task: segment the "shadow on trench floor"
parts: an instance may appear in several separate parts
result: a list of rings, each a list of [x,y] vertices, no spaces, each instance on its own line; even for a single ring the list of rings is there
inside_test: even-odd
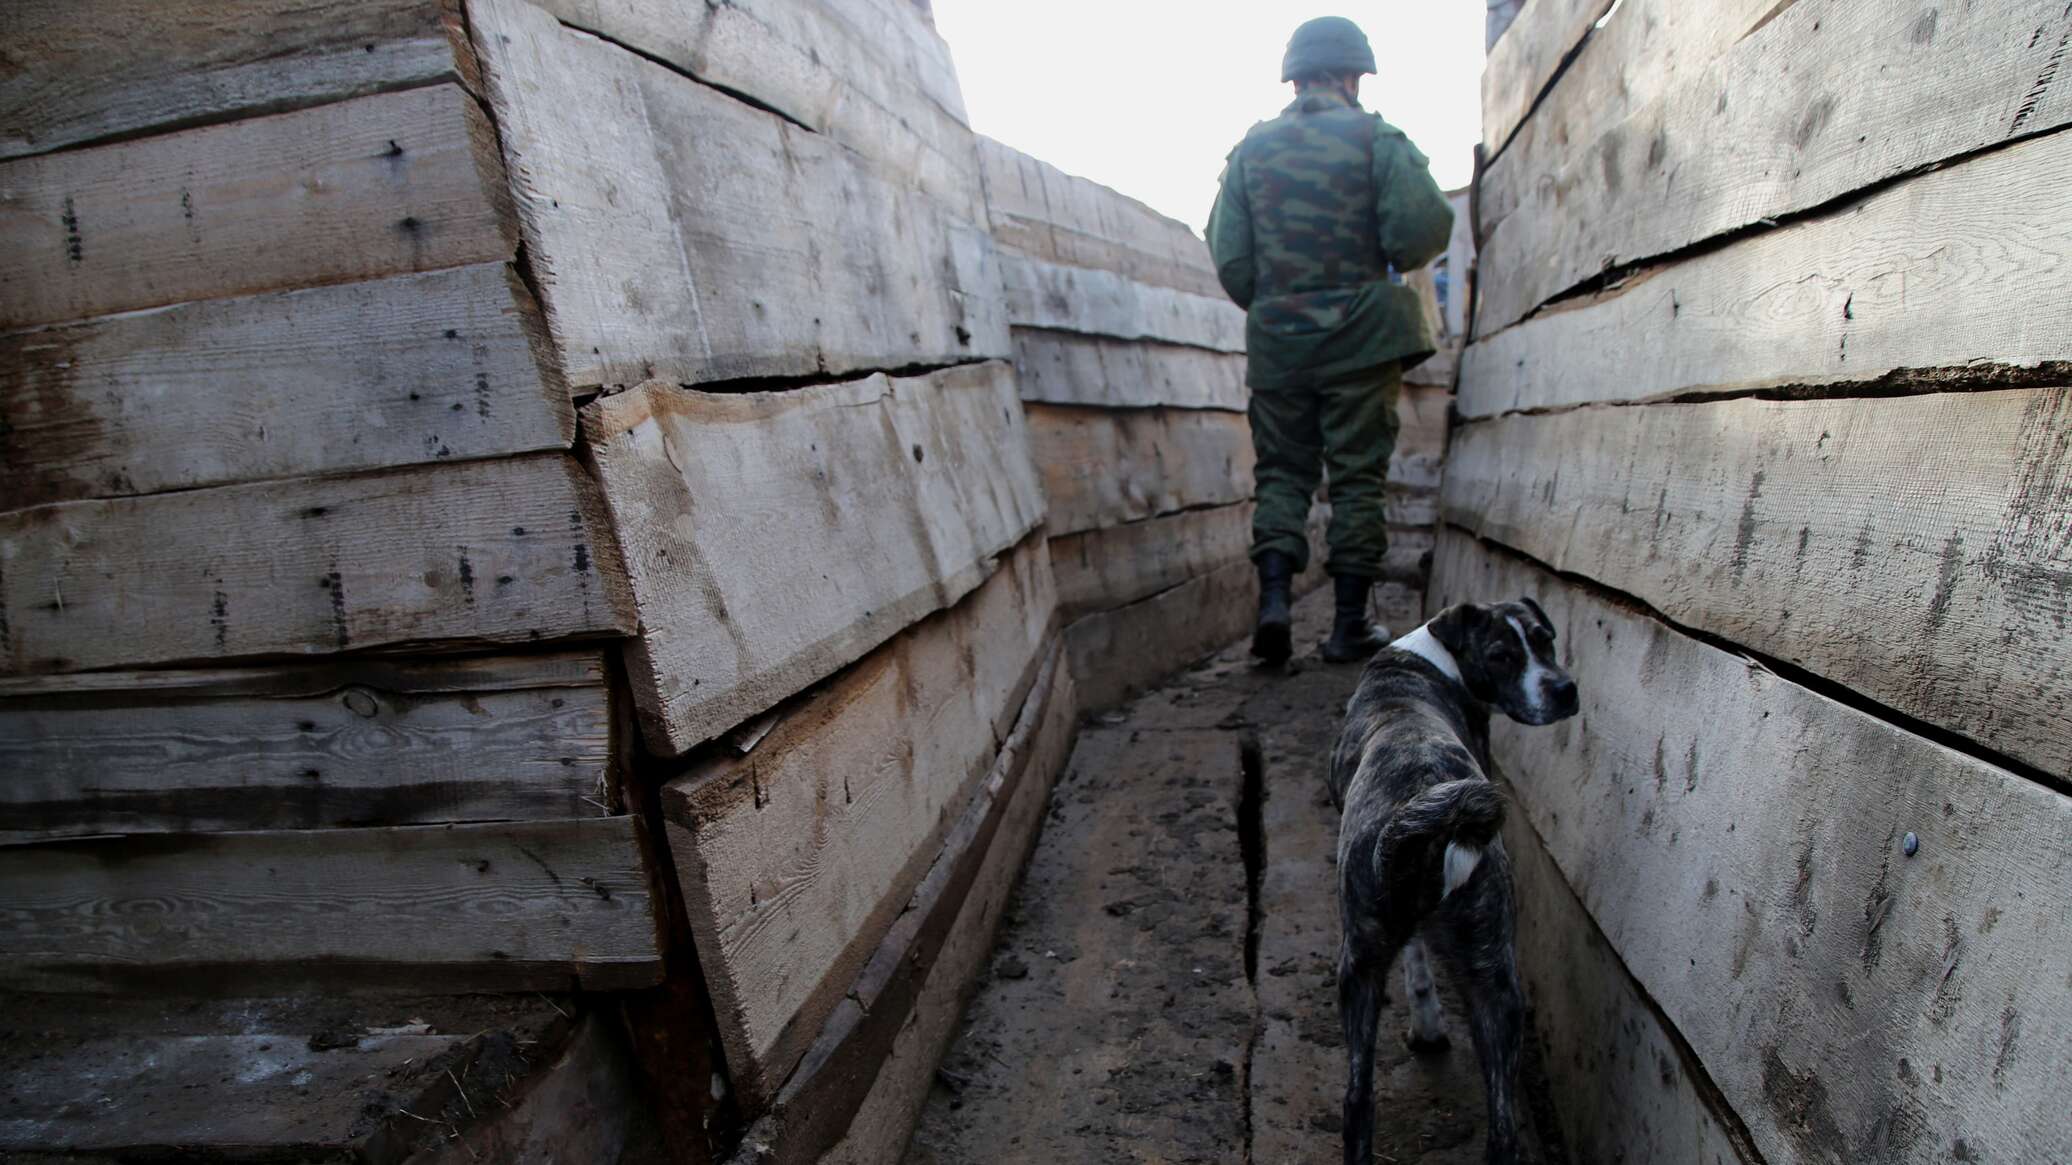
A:
[[[1335,816],[1323,784],[1342,709],[1360,669],[1322,664],[1316,653],[1331,618],[1328,587],[1297,606],[1298,659],[1285,671],[1255,669],[1240,642],[1123,709],[1088,722],[1056,791],[1038,845],[1001,928],[989,970],[944,1061],[906,1159],[908,1165],[1131,1162],[1284,1165],[1339,1161],[1344,1063],[1336,1005]],[[1401,977],[1393,974],[1377,1066],[1377,1162],[1471,1165],[1483,1161],[1484,1093],[1454,992],[1443,984],[1451,1051],[1415,1055],[1404,1045]],[[1536,1055],[1530,1048],[1528,1135],[1545,1165],[1564,1165]],[[1413,609],[1381,612],[1398,634],[1421,620]]]

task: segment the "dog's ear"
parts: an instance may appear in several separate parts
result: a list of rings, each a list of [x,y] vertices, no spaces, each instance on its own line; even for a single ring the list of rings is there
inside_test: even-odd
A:
[[[1447,608],[1429,623],[1429,629],[1434,637],[1452,653],[1459,655],[1467,649],[1471,629],[1486,618],[1486,613],[1478,606],[1462,603]]]
[[[1519,600],[1529,609],[1548,632],[1551,638],[1557,634],[1553,624],[1539,604],[1532,597],[1526,596]]]

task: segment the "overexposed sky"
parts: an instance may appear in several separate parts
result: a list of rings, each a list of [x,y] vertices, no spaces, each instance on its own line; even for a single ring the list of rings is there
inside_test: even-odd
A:
[[[1297,24],[1316,15],[1342,15],[1359,22],[1373,43],[1380,71],[1362,86],[1362,103],[1401,128],[1432,158],[1432,173],[1444,189],[1466,185],[1472,174],[1472,150],[1480,135],[1479,87],[1484,58],[1485,0],[1352,0],[1337,4],[1294,0],[1052,0],[1037,4],[995,0],[933,0],[936,24],[952,51],[974,129],[1067,170],[1115,188],[1201,230],[1224,158],[1253,122],[1272,117],[1292,99],[1292,88],[1278,81],[1286,41]]]

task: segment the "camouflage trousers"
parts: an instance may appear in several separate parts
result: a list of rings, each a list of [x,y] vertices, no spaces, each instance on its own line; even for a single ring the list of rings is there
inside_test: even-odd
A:
[[[1399,431],[1400,365],[1394,363],[1330,381],[1282,388],[1252,390],[1249,417],[1257,464],[1251,557],[1256,560],[1269,550],[1290,555],[1299,571],[1307,567],[1310,549],[1306,528],[1311,502],[1321,478],[1328,480],[1331,515],[1327,532],[1329,573],[1374,578],[1380,573],[1387,546],[1385,495],[1387,468]]]

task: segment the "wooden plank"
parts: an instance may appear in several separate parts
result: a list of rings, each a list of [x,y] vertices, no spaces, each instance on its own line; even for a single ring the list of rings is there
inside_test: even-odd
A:
[[[2061,1160],[2072,1154],[2072,1132],[2056,1100],[2071,1086],[2072,944],[2064,903],[2072,896],[2072,803],[2063,795],[1837,703],[1453,533],[1441,543],[1434,601],[1535,594],[1560,631],[1563,654],[1581,683],[1582,714],[1549,730],[1494,723],[1492,739],[1525,813],[1620,957],[1685,1038],[1735,1109],[1765,1160],[1937,1162],[1960,1153],[1982,1160]],[[1918,855],[1904,855],[1906,833],[1918,836]]]
[[[570,818],[606,814],[613,794],[611,720],[603,657],[594,651],[509,658],[502,670],[535,672],[543,682],[528,686],[517,673],[498,687],[470,688],[465,675],[490,670],[479,664],[419,663],[388,677],[350,668],[254,669],[237,678],[202,672],[188,691],[171,685],[187,673],[172,672],[151,687],[0,701],[0,843],[87,834],[425,824],[450,821]],[[231,695],[245,676],[268,687]]]
[[[1512,864],[1517,905],[1517,962],[1527,990],[1533,1027],[1546,1058],[1554,1111],[1573,1161],[1683,1162],[1692,1165],[1756,1165],[1761,1159],[1735,1137],[1732,1114],[1715,1113],[1711,1102],[1716,1090],[1688,1049],[1649,1003],[1522,815],[1514,812],[1504,821],[1503,844]]]
[[[433,0],[377,0],[284,7],[273,0],[168,3],[162,0],[15,0],[0,10],[0,41],[10,45],[10,69],[0,77],[0,158],[44,152],[99,139],[347,99],[377,91],[464,80],[469,72],[457,4]]]
[[[592,481],[564,454],[537,455],[335,478],[221,487],[126,499],[64,503],[0,516],[0,673],[36,673],[291,654],[306,655],[430,642],[511,643],[631,631],[631,604],[617,547]]]
[[[1190,508],[1225,505],[1251,498],[1254,456],[1248,423],[1243,415],[1218,411],[1165,409],[1115,410],[1032,404],[1027,406],[1029,440],[1049,501],[1048,527],[1054,536],[1111,526]]]
[[[1005,254],[998,260],[1005,283],[1007,319],[1014,325],[1128,339],[1151,340],[1235,353],[1245,351],[1245,312],[1226,299],[1194,294],[1140,283],[1114,272],[1069,266]]]
[[[374,829],[141,836],[0,847],[0,985],[29,991],[168,990],[181,983],[213,991],[326,984],[365,987],[391,981],[438,993],[493,989],[617,989],[649,985],[661,979],[655,915],[632,819],[617,817],[578,821]]]
[[[1024,256],[1049,262],[1107,270],[1139,282],[1214,298],[1224,296],[1205,243],[1190,227],[1112,189],[1057,168],[987,137],[977,141],[995,241]]]
[[[472,1125],[459,1128],[459,1136],[445,1136],[441,1147],[410,1159],[428,1165],[477,1165],[481,1162],[616,1162],[627,1147],[629,1130],[648,1102],[615,1016],[594,1010],[577,1021],[575,1032],[557,1056],[525,1078],[495,1089],[497,1108]]]
[[[1194,510],[1050,539],[1050,549],[1062,610],[1067,618],[1133,603],[1234,562],[1248,561],[1253,507],[1249,502],[1202,510]],[[1391,526],[1381,578],[1422,588],[1434,534],[1427,526]],[[1329,517],[1326,510],[1318,515],[1319,527]]]
[[[553,338],[571,385],[630,384],[653,378],[688,384],[739,378],[815,376],[960,362],[1010,353],[997,276],[983,230],[950,206],[891,179],[837,143],[594,37],[565,28],[526,0],[476,0],[470,18],[516,192],[521,228]]]
[[[1072,749],[1077,710],[1070,673],[1054,649],[994,766],[948,837],[907,907],[823,1029],[806,1059],[766,1116],[745,1136],[737,1165],[802,1165],[815,1161],[874,1163],[898,1158],[934,1079],[935,1070],[992,949],[994,933],[1038,834],[1052,788]]]
[[[1017,326],[1012,333],[1018,384],[1023,400],[1047,404],[1126,408],[1161,406],[1245,411],[1251,391],[1246,387],[1244,356],[1164,343],[1125,340]]]
[[[10,1105],[0,1120],[0,1150],[11,1161],[169,1159],[351,1161],[393,1165],[425,1143],[435,1145],[470,1122],[468,1104],[493,1113],[510,1090],[510,1075],[569,1050],[568,997],[558,1002],[544,995],[435,997],[405,994],[169,999],[161,993],[86,1001],[62,996],[9,994],[4,999],[16,1026],[0,1057],[0,1074],[10,1082]]]
[[[536,307],[513,269],[500,262],[323,288],[196,303],[105,318],[74,326],[0,335],[0,493],[9,508],[56,502],[505,454],[568,446],[576,428],[567,390],[546,353]]]
[[[923,876],[946,833],[1008,737],[1045,655],[1057,609],[1043,540],[1032,539],[962,603],[909,629],[783,713],[781,721],[744,757],[718,756],[663,787],[664,812],[678,827],[670,846],[736,1090],[757,1099],[773,1095],[805,1052]]]
[[[1663,94],[1685,84],[1781,8],[1777,0],[1715,0],[1701,5],[1673,0],[1624,0],[1611,8],[1531,116],[1513,124],[1515,135],[1484,167],[1477,190],[1483,239],[1525,200],[1540,181],[1550,181],[1575,154]],[[1487,97],[1493,73],[1484,72],[1484,92]]]
[[[1538,0],[1525,6],[1505,33],[1490,47],[1481,80],[1482,141],[1487,157],[1500,157],[1517,129],[1556,78],[1565,60],[1591,36],[1593,27],[1614,5],[1612,0]]]
[[[1085,711],[1100,711],[1120,705],[1162,682],[1164,678],[1248,634],[1257,612],[1257,582],[1251,562],[1239,560],[1137,602],[1080,618],[1066,629],[1065,638],[1075,682]]]
[[[1988,378],[2018,368],[2072,359],[2072,344],[2049,314],[2006,310],[2007,303],[2047,302],[2060,294],[2072,265],[2072,238],[2056,226],[2072,217],[2072,138],[2059,134],[2015,145],[1893,186],[1833,214],[1812,218],[1652,271],[1609,294],[1567,310],[1544,313],[1469,348],[1463,366],[1460,407],[1466,417],[1611,400],[1657,400],[1685,394],[1734,392],[1792,386]]]
[[[1533,184],[1528,201],[1495,227],[1484,247],[1485,293],[1478,315],[1478,334],[1491,334],[1603,270],[1668,252],[1762,220],[1812,208],[1868,185],[2015,138],[2054,129],[2072,119],[2072,87],[2051,85],[2072,37],[2072,13],[2056,0],[2024,0],[1950,11],[1833,0],[1799,0],[1738,42],[1729,52],[1584,146],[1571,147],[1560,171]]]
[[[1248,502],[1196,510],[1050,538],[1050,549],[1061,609],[1066,617],[1127,605],[1229,564],[1248,561],[1253,506]]]
[[[2058,388],[1842,401],[1757,401],[1599,409],[1477,423],[1462,431],[1447,471],[1446,518],[1561,569],[1582,573],[1652,604],[1668,618],[1801,666],[1909,715],[2054,773],[2072,772],[2072,728],[2062,701],[2072,650],[2061,630],[2068,579],[2065,532],[2072,519],[2072,390]]]
[[[0,328],[9,329],[193,300],[364,279],[510,258],[514,249],[505,176],[496,156],[495,132],[472,99],[457,85],[445,85],[366,97],[296,112],[0,164]]]
[[[1014,545],[1042,518],[1043,502],[1010,369],[990,363],[908,378],[875,377],[778,393],[705,394],[656,383],[588,405],[583,426],[626,550],[643,633],[627,654],[648,747],[671,756],[722,733],[862,656],[896,631],[962,598],[988,574],[990,557]]]
[[[683,70],[705,83],[738,94],[829,137],[875,163],[880,172],[944,201],[970,222],[983,222],[985,210],[974,137],[965,123],[961,92],[948,48],[926,20],[906,0],[739,0],[721,6],[683,0],[539,0],[540,6],[571,26],[598,34]]]

